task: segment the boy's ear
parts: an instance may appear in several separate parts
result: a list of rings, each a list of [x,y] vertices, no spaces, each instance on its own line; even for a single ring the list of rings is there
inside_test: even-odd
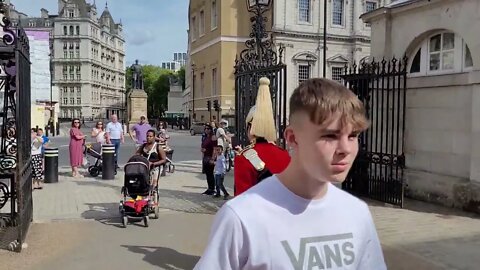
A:
[[[289,125],[290,126],[287,126],[284,132],[284,137],[287,144],[287,146],[292,147],[296,147],[297,145],[296,138],[293,127]]]

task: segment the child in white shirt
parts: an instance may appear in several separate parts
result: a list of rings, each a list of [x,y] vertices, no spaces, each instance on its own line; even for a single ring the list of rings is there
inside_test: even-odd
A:
[[[214,197],[217,198],[221,197],[221,191],[222,191],[224,195],[224,199],[227,200],[230,196],[226,190],[224,186],[224,179],[226,171],[226,161],[225,157],[223,153],[223,149],[222,145],[218,145],[214,147],[215,155],[215,160],[214,175],[216,191]]]

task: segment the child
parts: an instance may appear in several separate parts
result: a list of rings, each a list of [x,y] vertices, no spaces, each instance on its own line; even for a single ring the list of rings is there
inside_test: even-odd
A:
[[[226,162],[225,158],[223,154],[223,147],[220,145],[214,146],[215,156],[214,178],[215,180],[216,194],[213,196],[216,198],[220,197],[221,195],[220,191],[222,191],[224,195],[224,200],[228,200],[229,196],[230,196],[226,190],[224,186],[224,179],[226,171]]]
[[[358,135],[369,126],[364,107],[355,94],[340,84],[326,79],[310,79],[302,83],[293,92],[289,102],[289,125],[284,132],[284,137],[291,150],[291,161],[283,172],[268,178],[226,203],[217,214],[212,228],[208,246],[195,269],[273,269],[277,270],[290,269],[339,269],[382,270],[386,268],[381,248],[374,224],[367,204],[331,184],[344,182],[358,152]]]

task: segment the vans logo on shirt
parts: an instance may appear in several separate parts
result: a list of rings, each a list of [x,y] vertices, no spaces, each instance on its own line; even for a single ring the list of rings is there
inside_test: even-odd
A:
[[[294,253],[288,241],[282,241],[281,243],[287,254],[295,270],[310,269],[329,269],[346,266],[353,264],[355,260],[354,246],[352,242],[353,236],[352,232],[351,233],[343,234],[301,238],[299,247],[298,256]]]

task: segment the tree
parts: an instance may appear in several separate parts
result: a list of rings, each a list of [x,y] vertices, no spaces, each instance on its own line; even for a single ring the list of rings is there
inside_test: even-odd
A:
[[[176,74],[179,80],[181,81],[182,85],[182,90],[185,90],[186,86],[185,85],[186,81],[185,83],[185,67],[181,67],[181,69],[176,73],[178,74]]]

